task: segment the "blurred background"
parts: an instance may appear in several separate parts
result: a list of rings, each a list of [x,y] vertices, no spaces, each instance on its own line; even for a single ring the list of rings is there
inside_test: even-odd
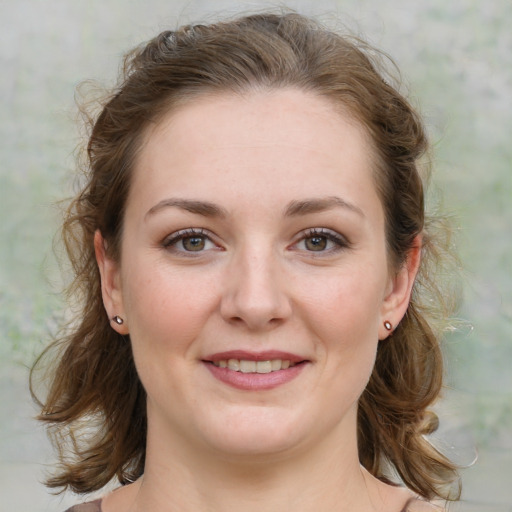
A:
[[[448,386],[438,408],[442,424],[435,441],[458,463],[471,466],[463,471],[463,501],[449,510],[465,512],[512,512],[512,4],[511,0],[302,0],[285,4],[302,13],[316,15],[328,23],[342,24],[393,56],[404,75],[412,100],[425,117],[434,147],[434,187],[443,192],[445,210],[453,216],[458,227],[455,240],[463,263],[463,302],[459,314],[461,327],[447,336],[445,350],[448,361]],[[52,239],[58,227],[59,211],[55,203],[72,192],[73,151],[80,140],[73,94],[78,83],[86,79],[96,79],[106,86],[113,84],[123,52],[160,31],[187,22],[203,21],[277,5],[270,2],[219,0],[0,0],[0,121],[0,429],[0,492],[2,508],[11,512],[61,511],[78,500],[75,496],[52,497],[40,483],[53,458],[46,435],[32,419],[36,412],[27,389],[28,367],[48,341],[62,315],[61,278],[52,249]]]

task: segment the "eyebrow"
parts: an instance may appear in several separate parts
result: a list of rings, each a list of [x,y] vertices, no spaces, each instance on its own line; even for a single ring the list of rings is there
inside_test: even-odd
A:
[[[345,208],[365,218],[365,216],[362,210],[357,206],[337,196],[328,196],[330,197],[318,198],[313,198],[297,201],[299,200],[291,201],[285,209],[285,216],[293,216],[304,215],[321,212],[335,208]]]
[[[169,198],[161,201],[149,209],[145,215],[145,219],[164,209],[172,207],[181,209],[191,213],[200,215],[206,217],[219,217],[223,218],[227,216],[227,210],[213,203],[205,201],[176,198]]]
[[[289,217],[318,213],[335,208],[344,208],[354,212],[363,217],[365,216],[362,210],[355,205],[337,196],[330,196],[322,198],[313,198],[302,200],[295,200],[290,202],[285,209],[284,216]],[[177,198],[168,198],[161,201],[149,209],[145,215],[145,219],[150,216],[166,208],[178,208],[188,212],[206,217],[211,217],[226,218],[228,214],[227,210],[214,203],[206,201]]]

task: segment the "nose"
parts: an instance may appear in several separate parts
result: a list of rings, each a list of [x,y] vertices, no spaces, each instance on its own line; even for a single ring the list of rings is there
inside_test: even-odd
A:
[[[272,254],[270,250],[266,251],[257,249],[234,256],[227,270],[226,286],[222,298],[220,307],[221,315],[227,322],[243,326],[251,331],[268,331],[283,323],[291,316],[292,306],[289,294],[287,293],[286,278],[279,263],[279,257]]]

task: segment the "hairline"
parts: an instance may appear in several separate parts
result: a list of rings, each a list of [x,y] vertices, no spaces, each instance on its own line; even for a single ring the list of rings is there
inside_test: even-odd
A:
[[[350,105],[346,102],[336,98],[336,93],[324,90],[319,86],[307,86],[296,83],[267,83],[257,80],[240,85],[215,85],[205,84],[183,88],[162,98],[154,116],[143,123],[134,138],[135,148],[130,166],[128,189],[118,233],[120,233],[115,243],[116,247],[116,259],[121,262],[121,249],[124,227],[126,207],[131,196],[133,180],[133,173],[137,170],[139,158],[152,135],[161,126],[165,119],[175,115],[187,108],[194,100],[213,99],[227,97],[234,97],[245,98],[253,94],[270,93],[282,91],[298,91],[320,99],[332,105],[337,115],[343,116],[346,121],[360,131],[370,150],[367,156],[376,192],[383,210],[386,248],[388,263],[390,271],[399,269],[400,264],[393,252],[388,239],[388,225],[390,221],[386,207],[383,189],[383,182],[386,178],[380,176],[386,173],[385,168],[386,164],[384,160],[379,154],[371,131],[364,119],[364,115],[360,113],[357,104]]]

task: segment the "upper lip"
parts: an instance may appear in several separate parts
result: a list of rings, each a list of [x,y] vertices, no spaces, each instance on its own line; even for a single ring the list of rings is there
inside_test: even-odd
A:
[[[256,351],[236,350],[229,350],[231,351],[218,352],[207,356],[202,359],[205,361],[215,362],[223,360],[235,359],[240,360],[258,361],[277,360],[277,359],[284,360],[288,360],[293,363],[297,363],[307,360],[303,357],[292,353],[276,350]]]

